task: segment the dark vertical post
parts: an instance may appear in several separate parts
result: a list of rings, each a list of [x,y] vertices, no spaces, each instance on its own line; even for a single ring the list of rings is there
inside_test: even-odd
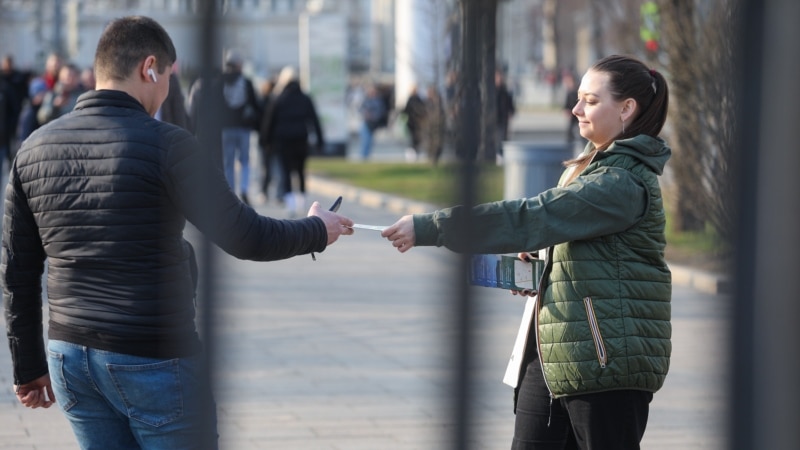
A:
[[[747,450],[760,447],[755,445],[753,427],[754,389],[754,334],[753,319],[756,308],[754,301],[754,285],[751,262],[755,260],[756,246],[754,240],[756,224],[755,208],[758,186],[758,156],[754,149],[758,148],[760,103],[761,67],[760,63],[744,64],[739,67],[736,94],[738,99],[737,122],[740,126],[737,131],[739,145],[734,156],[740,162],[737,166],[739,173],[730,175],[736,179],[738,212],[735,236],[735,263],[733,269],[734,291],[734,306],[731,323],[732,344],[729,353],[731,358],[732,378],[730,385],[729,431],[730,449]],[[762,51],[762,37],[763,3],[759,0],[742,0],[740,16],[735,19],[740,21],[741,35],[749,38],[741,40],[743,45],[739,61],[757,61]]]
[[[480,134],[479,45],[480,0],[462,0],[462,58],[460,68],[460,93],[457,97],[461,103],[459,116],[460,121],[456,153],[464,156],[461,161],[461,174],[460,203],[468,212],[462,217],[463,223],[461,238],[467,241],[460,247],[468,248],[473,235],[469,209],[475,202],[476,171],[475,160]],[[454,376],[454,403],[455,431],[454,448],[460,450],[468,449],[471,424],[471,410],[472,404],[470,394],[472,383],[471,371],[473,347],[470,327],[473,313],[473,302],[468,284],[463,281],[469,267],[469,253],[462,253],[457,268],[455,285],[459,287],[453,300],[456,322],[456,353],[457,359]]]
[[[494,163],[501,149],[497,147],[497,94],[495,83],[496,55],[496,25],[498,4],[497,0],[483,0],[480,4],[480,31],[479,35],[480,49],[479,61],[481,73],[480,89],[481,95],[481,125],[479,129],[481,133],[481,145],[478,150],[479,156],[476,160]]]
[[[739,143],[740,172],[735,182],[740,183],[738,225],[736,242],[739,248],[734,276],[736,281],[733,335],[731,449],[800,449],[800,428],[797,424],[800,413],[800,386],[796,376],[800,369],[800,329],[797,325],[800,309],[796,296],[800,289],[800,278],[796,275],[800,262],[800,202],[797,198],[800,186],[797,170],[800,165],[800,153],[796,151],[796,130],[800,115],[795,103],[800,96],[797,74],[800,70],[800,58],[795,45],[800,35],[794,21],[800,14],[800,4],[793,0],[742,0],[743,39],[742,72],[737,101],[740,106]]]
[[[215,104],[216,96],[208,95],[209,86],[220,58],[217,52],[217,34],[218,26],[216,0],[202,0],[197,4],[200,10],[196,41],[200,47],[201,66],[200,71],[201,93],[199,100],[201,113],[197,118],[196,130],[217,129],[212,124],[219,120],[218,113],[221,109]],[[200,282],[198,294],[199,302],[199,327],[204,347],[204,359],[205,379],[208,384],[207,389],[214,391],[215,336],[214,312],[216,300],[216,268],[215,254],[216,248],[204,234],[201,243],[199,267],[200,275]],[[216,158],[220,151],[218,139],[202,138],[198,140],[200,146],[199,150],[207,157]],[[203,423],[211,423],[216,421],[215,405],[209,405],[204,412]],[[196,195],[213,202],[214,197],[208,192],[207,185],[197,186]],[[210,443],[201,441],[196,448],[206,448]]]

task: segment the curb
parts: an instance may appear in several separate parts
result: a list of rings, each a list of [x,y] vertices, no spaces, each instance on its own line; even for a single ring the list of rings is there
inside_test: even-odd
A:
[[[682,286],[686,286],[705,293],[716,294],[730,294],[732,289],[728,280],[725,276],[719,274],[707,272],[686,266],[675,265],[667,263],[672,273],[672,282]]]
[[[341,195],[344,200],[364,206],[388,211],[399,215],[418,214],[435,211],[441,207],[432,204],[411,200],[405,198],[341,183],[314,176],[307,175],[305,180],[309,191],[318,192],[327,196],[335,197]]]
[[[402,197],[357,187],[311,175],[307,175],[306,180],[308,190],[328,196],[335,197],[341,195],[345,201],[377,209],[382,209],[399,215],[416,214],[431,212],[439,208],[439,206],[428,203],[411,200]],[[725,276],[696,269],[691,267],[667,263],[672,273],[672,284],[689,287],[698,291],[711,294],[729,294],[731,289],[730,284]]]

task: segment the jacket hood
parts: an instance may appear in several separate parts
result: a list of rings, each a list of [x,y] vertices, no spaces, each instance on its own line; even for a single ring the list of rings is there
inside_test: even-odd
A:
[[[671,150],[661,138],[644,135],[640,135],[635,137],[627,139],[615,141],[604,153],[609,154],[623,154],[631,156],[641,161],[649,167],[659,175],[662,175],[666,164],[671,156]]]

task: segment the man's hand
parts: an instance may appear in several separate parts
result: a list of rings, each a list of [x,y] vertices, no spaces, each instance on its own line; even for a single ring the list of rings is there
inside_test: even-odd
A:
[[[326,227],[328,238],[327,245],[331,245],[342,235],[352,235],[354,231],[352,227],[354,223],[351,219],[340,215],[334,212],[326,210],[317,202],[315,200],[309,210],[307,217],[316,216],[322,219]]]
[[[393,246],[403,253],[411,249],[415,244],[415,233],[413,221],[413,218],[410,214],[402,217],[394,224],[388,227],[383,231],[381,232],[381,236],[391,241]]]
[[[53,393],[49,373],[28,383],[14,386],[16,395],[21,404],[29,408],[48,408],[56,401]]]

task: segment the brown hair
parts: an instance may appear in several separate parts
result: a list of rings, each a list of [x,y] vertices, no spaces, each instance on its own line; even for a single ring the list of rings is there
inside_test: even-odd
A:
[[[94,65],[97,74],[120,82],[130,76],[142,60],[151,55],[155,56],[158,72],[162,73],[167,66],[171,66],[177,58],[175,48],[171,39],[168,34],[161,25],[151,18],[143,16],[128,16],[111,21],[106,27],[99,40],[96,51]]]
[[[661,73],[648,68],[644,63],[633,57],[618,55],[611,55],[597,62],[588,70],[608,74],[610,94],[615,100],[620,101],[630,98],[635,99],[637,106],[637,114],[629,125],[623,131],[608,142],[601,145],[592,151],[577,158],[564,162],[565,166],[577,166],[569,182],[576,177],[591,161],[597,152],[605,151],[615,140],[631,138],[642,134],[657,137],[661,131],[667,118],[669,94],[666,80]]]

